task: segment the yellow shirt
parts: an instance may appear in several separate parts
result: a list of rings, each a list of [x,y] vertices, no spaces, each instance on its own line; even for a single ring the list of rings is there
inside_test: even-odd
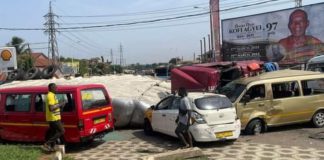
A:
[[[51,112],[49,108],[50,105],[54,105],[58,104],[58,101],[55,94],[52,92],[48,92],[46,102],[46,121],[56,121],[61,119],[60,110],[60,108],[55,109],[55,111]]]

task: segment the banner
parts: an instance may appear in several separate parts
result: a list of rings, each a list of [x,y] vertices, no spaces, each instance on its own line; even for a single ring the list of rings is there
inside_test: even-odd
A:
[[[324,43],[324,3],[320,3],[299,8],[290,9],[267,13],[225,20],[222,21],[222,54],[224,61],[229,61],[248,60],[253,59],[257,60],[278,62],[282,64],[293,64],[304,63],[308,60],[316,55],[324,54]]]

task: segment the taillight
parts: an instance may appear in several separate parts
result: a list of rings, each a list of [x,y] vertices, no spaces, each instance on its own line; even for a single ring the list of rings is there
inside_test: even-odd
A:
[[[203,124],[206,123],[206,122],[203,116],[200,114],[196,112],[192,112],[191,117],[191,118],[193,121],[194,124],[195,122],[199,124]]]
[[[78,128],[80,131],[84,130],[84,123],[83,119],[80,119],[78,122]]]

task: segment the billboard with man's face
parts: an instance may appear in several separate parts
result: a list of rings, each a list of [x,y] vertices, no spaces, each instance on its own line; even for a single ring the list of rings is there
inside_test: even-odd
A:
[[[222,23],[222,52],[224,61],[233,61],[255,59],[257,60],[278,62],[282,64],[286,64],[303,63],[314,56],[320,54],[324,54],[324,3],[320,4],[310,5],[304,7],[273,12],[238,18],[223,20]]]

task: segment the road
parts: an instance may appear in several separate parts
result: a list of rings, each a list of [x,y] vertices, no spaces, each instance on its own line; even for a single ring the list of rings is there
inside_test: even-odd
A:
[[[308,136],[320,132],[324,132],[324,128],[313,128],[307,124],[301,124],[282,127],[270,128],[269,132],[255,136],[242,135],[235,143],[225,142],[197,143],[195,145],[203,150],[204,154],[208,156],[208,159],[258,159],[266,160],[275,159],[281,160],[284,159],[300,159],[317,160],[324,159],[324,139],[312,139]],[[122,130],[117,130],[105,137],[103,141],[97,141],[91,144],[82,146],[71,146],[66,149],[69,155],[77,159],[100,159],[104,160],[117,159],[138,159],[152,154],[170,151],[178,149],[180,147],[180,143],[178,139],[162,134],[156,134],[153,136],[145,136],[142,129],[126,129]]]

